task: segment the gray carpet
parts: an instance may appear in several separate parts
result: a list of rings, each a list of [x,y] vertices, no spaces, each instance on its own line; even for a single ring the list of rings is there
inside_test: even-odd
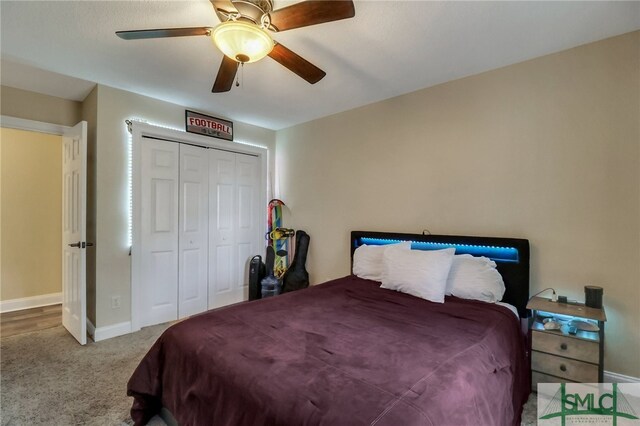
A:
[[[129,413],[132,399],[126,396],[126,383],[140,360],[167,325],[161,325],[146,328],[136,333],[96,343],[91,342],[82,348],[61,326],[45,330],[0,339],[0,417],[2,426],[41,425],[61,426],[76,425],[118,426],[131,424]],[[522,425],[531,426],[536,424],[535,393],[525,407]],[[161,426],[165,423],[156,416],[150,424],[154,426]]]
[[[91,342],[82,348],[61,326],[49,329],[0,339],[0,417],[2,426],[35,425],[115,425],[130,424],[129,410],[133,399],[126,396],[126,383],[140,360],[167,325],[160,325],[146,328],[136,333],[95,343]]]

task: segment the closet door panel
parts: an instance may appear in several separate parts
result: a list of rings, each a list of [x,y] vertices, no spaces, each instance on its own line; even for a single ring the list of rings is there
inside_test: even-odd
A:
[[[260,246],[260,237],[262,233],[259,228],[261,222],[259,216],[264,210],[260,205],[259,189],[260,175],[260,164],[257,157],[246,155],[236,154],[236,184],[237,202],[235,211],[236,219],[236,245],[237,259],[236,270],[239,274],[236,284],[246,300],[248,298],[249,262],[252,256],[256,254],[261,254],[265,251]]]
[[[209,222],[214,228],[210,230],[209,283],[209,296],[208,305],[210,309],[244,300],[236,294],[236,276],[235,229],[236,223],[234,215],[236,201],[235,196],[235,153],[216,150],[209,150],[209,168],[210,172],[209,189],[209,204],[210,218]]]
[[[142,308],[140,325],[144,326],[177,319],[178,263],[178,204],[179,182],[179,144],[143,138],[141,145],[141,228],[142,232],[141,245],[141,269],[142,279],[140,285]]]
[[[216,249],[216,265],[221,265],[214,270],[214,281],[215,291],[218,295],[228,293],[232,290],[233,276],[233,270],[232,266],[233,260],[233,248],[229,243],[224,245],[219,245]]]
[[[208,302],[208,234],[209,208],[208,204],[209,170],[208,149],[182,144],[180,148],[180,215],[179,256],[178,317],[182,318],[206,311]]]
[[[176,287],[174,281],[166,278],[175,276],[176,269],[174,264],[176,259],[174,251],[155,251],[150,253],[149,264],[149,269],[151,273],[150,284],[154,283],[152,292],[150,295],[152,300],[151,305],[152,309],[157,309],[163,307],[169,308],[175,305],[175,301],[176,297],[175,292]],[[175,319],[173,312],[170,316],[171,319]]]

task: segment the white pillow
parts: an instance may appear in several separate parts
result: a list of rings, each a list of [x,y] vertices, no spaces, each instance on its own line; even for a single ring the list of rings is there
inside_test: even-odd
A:
[[[398,248],[402,250],[410,251],[411,247],[411,242],[407,241],[402,243],[385,245],[375,245],[371,246],[365,244],[357,248],[354,253],[353,262],[353,274],[361,278],[377,281],[381,281],[383,273],[383,253],[390,248]]]
[[[446,294],[467,299],[473,299],[493,303],[501,300],[505,291],[505,286],[501,275],[496,268],[496,263],[485,257],[475,257],[468,254],[454,256],[453,262],[447,282]]]
[[[443,303],[445,294],[447,279],[456,249],[450,248],[443,250],[427,251],[415,250],[405,251],[394,249],[389,250],[384,253],[384,273],[381,287],[407,293],[434,302]]]

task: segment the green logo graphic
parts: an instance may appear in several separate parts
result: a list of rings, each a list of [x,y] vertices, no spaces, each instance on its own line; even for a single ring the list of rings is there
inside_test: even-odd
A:
[[[567,417],[576,416],[603,416],[612,417],[612,425],[617,426],[618,417],[633,420],[637,420],[638,416],[625,396],[618,388],[616,383],[612,384],[613,388],[612,392],[608,392],[597,394],[594,392],[583,392],[569,393],[567,392],[565,383],[561,383],[560,387],[551,400],[547,405],[539,419],[544,420],[560,417],[561,421],[561,425],[565,426]]]

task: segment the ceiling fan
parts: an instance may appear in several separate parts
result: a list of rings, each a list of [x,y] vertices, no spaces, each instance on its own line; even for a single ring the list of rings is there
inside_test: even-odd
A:
[[[315,84],[325,76],[325,72],[273,39],[267,31],[278,32],[355,17],[355,8],[352,0],[312,0],[294,4],[277,10],[273,10],[273,0],[209,0],[222,23],[214,27],[203,27],[156,29],[125,31],[117,31],[116,35],[125,40],[187,36],[210,36],[224,55],[212,91],[216,93],[230,91],[240,64],[255,62],[267,55],[310,83]]]

